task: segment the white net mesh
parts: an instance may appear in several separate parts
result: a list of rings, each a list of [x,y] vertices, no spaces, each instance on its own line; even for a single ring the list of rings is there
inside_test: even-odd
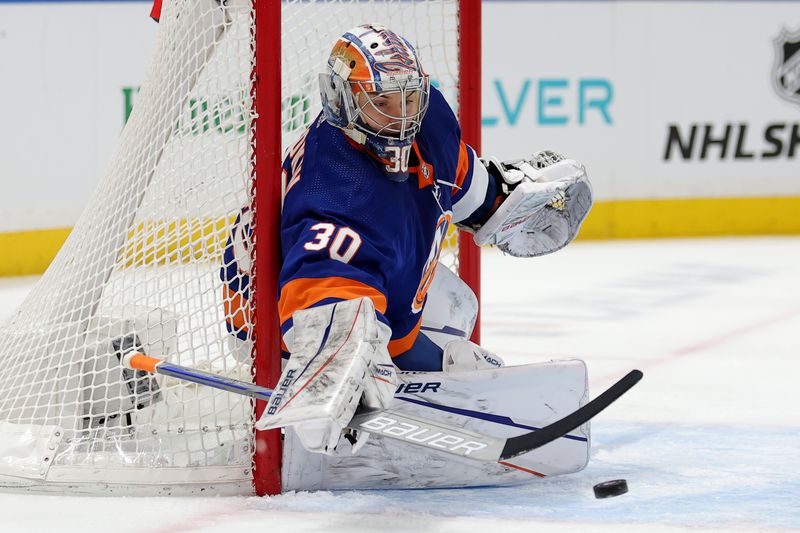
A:
[[[147,493],[210,490],[222,493],[251,493],[252,409],[249,399],[221,391],[121,369],[120,354],[133,349],[176,363],[247,380],[252,378],[249,358],[249,346],[228,332],[222,279],[223,251],[241,207],[250,205],[252,102],[250,98],[253,49],[250,5],[220,5],[214,0],[165,0],[157,44],[150,69],[111,165],[59,255],[17,312],[0,329],[0,486],[44,490],[117,491]],[[283,126],[283,147],[289,146],[320,111],[316,79],[335,37],[362,22],[382,22],[417,44],[424,65],[455,108],[457,67],[457,4],[451,1],[331,2],[293,1],[283,3]]]

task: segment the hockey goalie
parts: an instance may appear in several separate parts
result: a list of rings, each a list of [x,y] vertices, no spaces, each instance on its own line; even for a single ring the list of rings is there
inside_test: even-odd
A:
[[[281,226],[282,266],[279,283],[279,312],[285,352],[283,374],[257,429],[285,427],[283,489],[369,488],[502,485],[581,470],[588,460],[589,428],[587,424],[541,448],[502,463],[484,463],[440,453],[430,432],[409,434],[433,443],[426,448],[345,429],[357,410],[395,409],[481,433],[504,438],[535,430],[579,408],[588,398],[585,364],[577,359],[505,368],[500,357],[469,341],[478,311],[476,298],[461,280],[438,261],[450,224],[472,232],[478,245],[493,245],[515,257],[533,257],[554,252],[567,245],[576,235],[592,204],[592,190],[582,164],[547,150],[516,160],[481,159],[462,139],[457,119],[440,92],[432,86],[411,43],[384,26],[368,23],[348,31],[336,41],[319,80],[323,111],[288,153],[283,163],[284,199]],[[249,358],[249,340],[242,318],[247,310],[248,213],[244,210],[228,243],[222,277],[227,286],[228,326],[240,356]]]

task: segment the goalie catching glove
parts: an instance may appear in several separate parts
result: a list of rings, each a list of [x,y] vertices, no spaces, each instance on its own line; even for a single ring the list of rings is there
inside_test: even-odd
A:
[[[373,302],[368,297],[325,305],[295,312],[289,348],[291,355],[263,414],[256,424],[256,429],[261,430],[292,426],[307,451],[331,454],[359,405],[367,409],[387,409],[392,400],[397,384],[396,371],[387,348],[391,333],[388,327],[377,320]],[[367,434],[349,434],[354,454],[366,442]]]
[[[592,190],[583,165],[550,151],[541,151],[528,158],[501,162],[494,158],[482,161],[488,171],[498,182],[503,194],[507,197],[487,221],[479,227],[471,228],[476,230],[474,238],[477,245],[493,244],[508,254],[518,257],[532,257],[551,253],[564,247],[574,238],[592,206],[593,199]]]

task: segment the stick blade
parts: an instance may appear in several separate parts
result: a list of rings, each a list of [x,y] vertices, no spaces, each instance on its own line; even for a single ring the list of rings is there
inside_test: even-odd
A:
[[[545,445],[565,435],[569,432],[586,423],[628,391],[642,379],[643,373],[639,370],[633,370],[597,397],[567,416],[538,430],[515,437],[507,439],[499,460],[506,460],[528,452]]]

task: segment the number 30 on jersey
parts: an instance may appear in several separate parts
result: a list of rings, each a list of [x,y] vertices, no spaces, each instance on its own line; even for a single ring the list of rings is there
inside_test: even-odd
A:
[[[392,173],[400,173],[398,172],[406,173],[409,169],[409,161],[411,146],[406,146],[398,147],[390,146],[386,147],[386,152],[390,155],[389,160],[391,164],[386,164],[386,171]]]
[[[359,248],[362,241],[360,236],[355,231],[348,227],[337,228],[333,223],[317,223],[310,227],[310,230],[316,232],[312,239],[304,244],[304,249],[310,251],[319,251],[324,249],[328,249],[329,255],[332,259],[345,263],[349,263]]]

